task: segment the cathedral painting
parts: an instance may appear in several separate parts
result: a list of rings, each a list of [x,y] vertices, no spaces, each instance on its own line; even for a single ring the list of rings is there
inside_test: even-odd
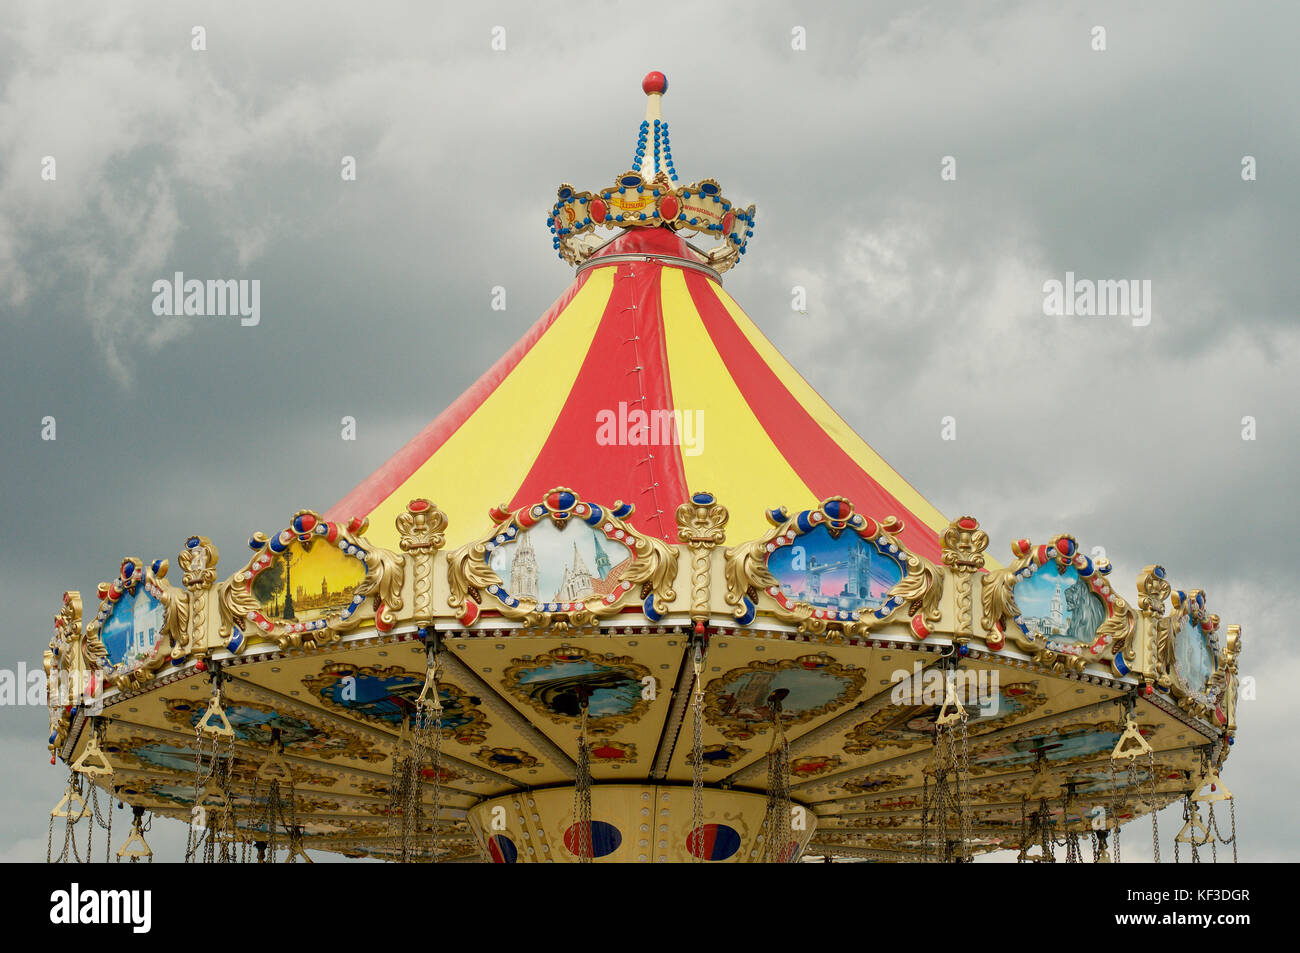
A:
[[[1099,596],[1092,592],[1086,580],[1081,579],[1073,566],[1068,566],[1063,574],[1058,574],[1052,563],[1041,567],[1033,576],[1016,584],[1014,592],[1015,602],[1021,613],[1021,621],[1032,633],[1060,642],[1087,645],[1095,641],[1097,631],[1106,617],[1106,608]]]
[[[903,569],[900,562],[852,532],[843,532],[835,539],[824,525],[798,537],[792,545],[776,549],[768,558],[767,568],[777,580],[787,598],[820,607],[854,612],[866,608],[876,609],[883,601],[888,591],[903,578]]]
[[[109,660],[114,666],[132,667],[150,654],[161,635],[165,614],[164,608],[160,602],[147,592],[143,585],[138,585],[134,593],[126,592],[116,604],[111,615],[102,627],[101,637],[107,651]]]
[[[489,565],[500,578],[510,595],[520,599],[530,599],[540,603],[582,601],[593,596],[604,596],[611,592],[633,560],[632,552],[623,544],[611,539],[584,523],[572,522],[562,529],[545,520],[523,532],[514,544],[497,548],[491,555]]]
[[[359,559],[345,555],[338,548],[317,542],[309,549],[296,543],[274,557],[270,565],[256,576],[252,585],[252,592],[264,614],[270,618],[288,621],[310,621],[322,618],[341,610],[351,602],[356,588],[365,578],[365,566]]]

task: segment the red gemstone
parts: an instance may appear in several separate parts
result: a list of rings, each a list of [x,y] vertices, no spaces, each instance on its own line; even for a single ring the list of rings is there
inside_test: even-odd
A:
[[[593,222],[598,224],[603,223],[606,217],[607,207],[604,201],[598,198],[593,198],[590,203],[590,216]]]
[[[643,91],[648,95],[655,93],[664,94],[667,89],[667,80],[665,75],[659,71],[651,71],[644,77],[642,85]]]
[[[733,228],[735,220],[735,214],[729,211],[723,218],[722,223],[722,230],[724,235],[729,235],[733,232]]]
[[[668,194],[661,198],[659,207],[661,217],[666,220],[671,220],[675,219],[679,213],[679,204],[676,196],[672,194]]]
[[[973,530],[978,527],[978,523],[974,518],[968,517],[964,517],[958,521],[959,527],[966,530]]]
[[[429,508],[429,501],[422,499],[418,499],[410,502],[407,509],[412,512],[421,512]]]
[[[200,672],[206,671],[207,667],[205,662],[203,659],[199,659],[196,663],[196,670]]]

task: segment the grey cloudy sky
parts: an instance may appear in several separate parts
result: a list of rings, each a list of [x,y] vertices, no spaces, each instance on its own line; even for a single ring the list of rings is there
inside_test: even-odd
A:
[[[1107,550],[1127,593],[1140,567],[1160,561],[1180,588],[1205,588],[1213,611],[1244,626],[1243,672],[1258,679],[1258,699],[1241,705],[1240,740],[1228,765],[1247,859],[1297,859],[1295,655],[1290,605],[1296,518],[1300,108],[1294,75],[1300,7],[1270,3],[597,3],[9,3],[0,10],[0,324],[5,332],[4,411],[0,418],[6,544],[0,552],[0,667],[37,666],[61,592],[111,578],[122,555],[173,557],[189,533],[211,535],[232,572],[252,531],[276,529],[299,507],[328,508],[456,397],[564,290],[572,274],[552,253],[544,220],[561,180],[596,187],[627,167],[644,107],[640,76],[663,69],[676,164],[685,182],[710,175],[760,212],[748,255],[724,283],[759,325],[869,443],[947,515],[978,515],[1003,559],[1011,539],[1067,531]],[[0,859],[35,859],[65,774],[47,764],[44,709],[0,708]],[[261,323],[153,316],[151,283],[178,270],[192,277],[261,279]],[[1154,306],[1149,327],[1113,317],[1044,317],[1042,283],[1065,276],[1150,279]],[[808,288],[806,315],[790,309],[792,286]],[[357,418],[358,440],[338,439],[343,415]],[[357,181],[340,179],[341,156],[357,157]],[[1242,156],[1256,157],[1258,181],[1242,181]],[[940,180],[942,156],[956,157],[957,180]],[[507,288],[508,310],[490,310],[495,285]],[[191,50],[193,26],[206,27],[207,51]],[[57,418],[57,441],[41,440],[43,417]],[[57,180],[41,179],[42,157],[56,157]],[[941,440],[943,417],[955,417],[958,440]],[[1106,51],[1091,49],[1093,26],[1106,27]],[[1258,439],[1241,439],[1245,415],[1257,418]],[[791,50],[793,27],[806,28],[807,50]],[[489,47],[496,25],[506,27],[506,51]]]

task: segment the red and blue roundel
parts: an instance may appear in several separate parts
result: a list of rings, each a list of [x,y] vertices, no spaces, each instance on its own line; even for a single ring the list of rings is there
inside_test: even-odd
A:
[[[606,856],[617,850],[621,844],[621,833],[614,825],[601,821],[592,821],[589,825],[589,837],[591,856],[595,858]],[[566,829],[564,836],[564,843],[569,852],[577,856],[579,855],[579,835],[580,825],[576,823]]]
[[[687,850],[692,856],[708,861],[723,861],[734,855],[741,845],[741,838],[738,832],[730,826],[717,824],[706,824],[691,831],[687,838]]]
[[[512,840],[506,834],[495,834],[488,839],[488,851],[492,862],[500,864],[512,864],[516,862],[518,854],[517,849]]]

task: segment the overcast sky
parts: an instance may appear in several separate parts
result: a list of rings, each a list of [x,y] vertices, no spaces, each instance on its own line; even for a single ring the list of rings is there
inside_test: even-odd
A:
[[[641,75],[663,69],[674,156],[683,181],[715,176],[732,199],[759,205],[750,251],[724,285],[798,369],[897,470],[947,515],[976,514],[1005,560],[1011,539],[1066,532],[1106,549],[1126,596],[1140,567],[1162,562],[1179,588],[1205,588],[1211,610],[1244,628],[1243,672],[1258,679],[1223,780],[1235,792],[1245,860],[1299,859],[1293,609],[1297,452],[1300,115],[1295,66],[1300,9],[1291,4],[1103,3],[472,3],[7,2],[0,11],[0,318],[6,349],[0,434],[7,543],[0,552],[0,667],[38,666],[62,590],[79,587],[92,613],[94,588],[128,555],[172,558],[191,532],[211,535],[232,573],[253,530],[278,530],[297,508],[327,509],[453,400],[566,288],[572,271],[555,257],[544,221],[560,181],[597,188],[629,165],[644,108]],[[0,859],[41,859],[48,813],[67,776],[47,763],[44,709],[0,708]],[[260,279],[262,320],[154,316],[152,283],[179,270],[191,277]],[[1083,278],[1151,280],[1152,318],[1044,316],[1043,284],[1070,271]],[[808,289],[806,315],[791,310],[792,287]],[[357,440],[340,440],[342,416],[356,417]],[[507,311],[491,310],[492,287],[507,288]],[[356,182],[339,175],[346,155],[357,159]],[[941,179],[943,156],[955,157],[956,180]],[[57,440],[41,440],[44,417],[55,417]],[[193,27],[205,27],[206,51],[192,50]],[[1254,156],[1256,180],[1242,180],[1243,156]],[[945,416],[955,417],[957,440],[940,437]],[[1256,419],[1256,440],[1241,439],[1245,416]],[[491,49],[495,26],[505,27],[505,50]]]

